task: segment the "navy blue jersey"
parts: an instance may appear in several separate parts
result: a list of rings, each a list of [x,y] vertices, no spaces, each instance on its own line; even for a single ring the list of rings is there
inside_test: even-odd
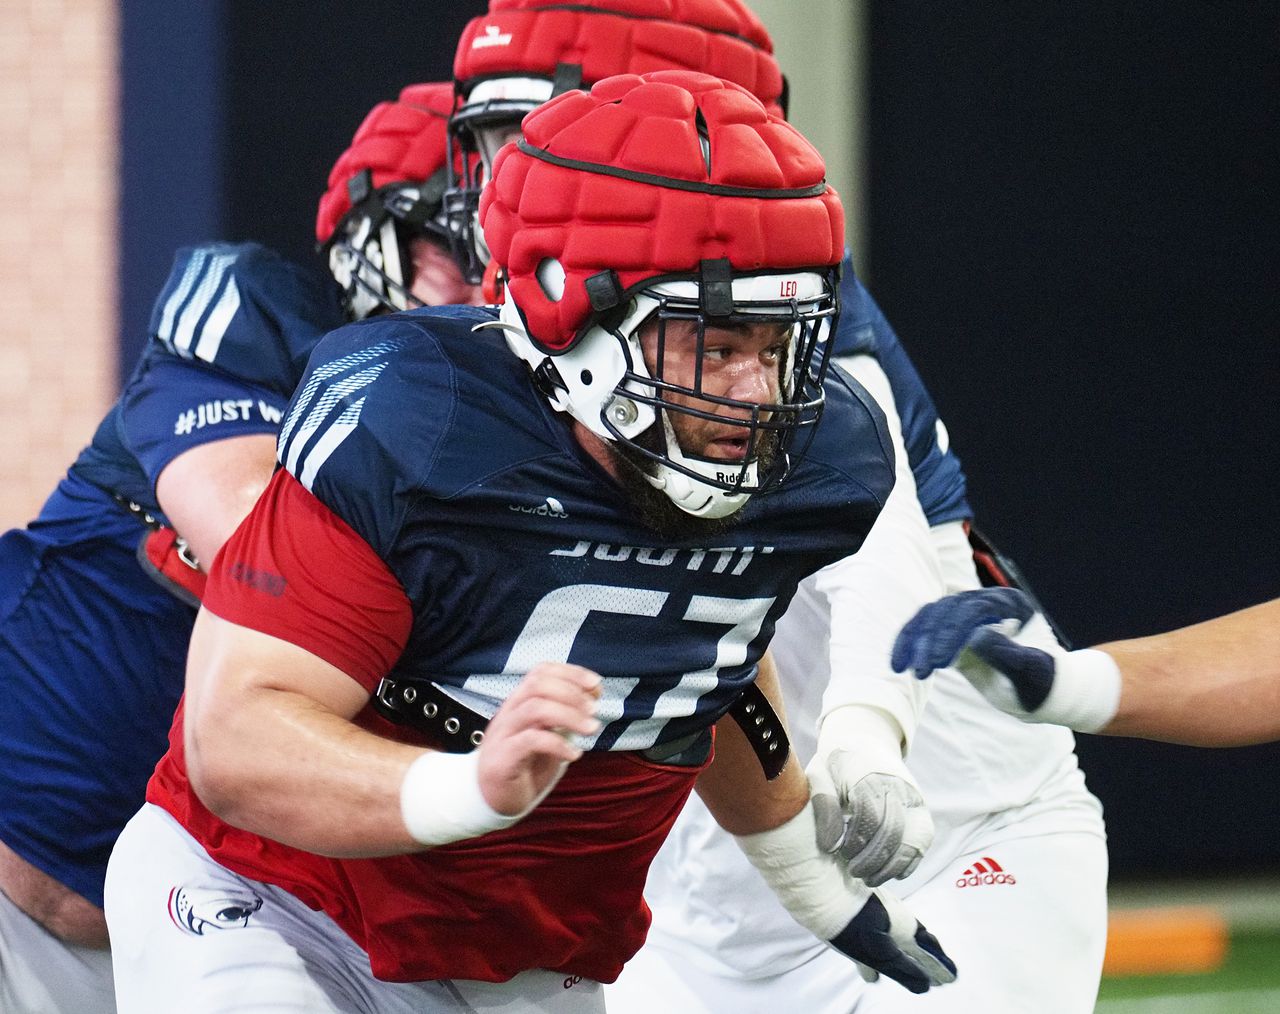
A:
[[[843,374],[832,375],[824,416],[806,457],[777,492],[752,498],[735,526],[711,538],[667,539],[640,523],[620,487],[581,449],[567,422],[535,392],[525,367],[492,331],[472,332],[475,323],[494,319],[493,311],[447,307],[349,326],[321,342],[281,429],[279,450],[283,466],[376,551],[400,582],[413,608],[413,629],[394,672],[430,678],[471,708],[490,716],[526,671],[539,661],[565,661],[590,667],[605,676],[601,731],[585,745],[594,750],[636,750],[684,735],[718,718],[748,682],[800,579],[859,548],[893,485],[893,455],[883,416],[865,391]]]
[[[918,497],[930,525],[971,518],[972,511],[967,501],[966,481],[959,459],[949,449],[934,405],[919,375],[895,333],[876,303],[855,275],[850,257],[846,257],[840,289],[841,312],[833,347],[833,356],[871,355],[877,360],[887,376],[901,421],[909,461],[918,490]]]
[[[214,244],[178,251],[171,274],[153,308],[150,338],[124,390],[71,470],[95,486],[135,502],[163,520],[153,492],[159,472],[179,454],[203,443],[253,433],[274,433],[311,350],[322,335],[344,323],[335,286],[314,277],[257,244]]]
[[[198,444],[247,433],[275,433],[308,353],[324,332],[343,323],[335,296],[269,251],[255,245],[216,245],[181,251],[153,316],[151,338],[128,385],[85,450],[29,526],[0,536],[0,722],[0,839],[29,862],[100,906],[107,857],[123,825],[142,803],[147,779],[160,756],[183,682],[185,654],[195,611],[151,581],[135,557],[145,526],[113,498],[133,500],[162,521],[153,486],[164,465]]]

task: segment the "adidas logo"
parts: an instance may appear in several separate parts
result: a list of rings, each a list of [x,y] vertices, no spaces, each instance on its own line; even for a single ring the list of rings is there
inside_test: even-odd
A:
[[[510,510],[522,513],[559,518],[566,518],[570,516],[559,501],[552,497],[547,497],[545,503],[535,507],[531,507],[513,504],[509,505]]]
[[[980,861],[976,862],[961,875],[956,881],[956,888],[976,887],[999,884],[1016,885],[1016,879],[1012,874],[1005,872],[998,862],[989,856],[984,856]]]

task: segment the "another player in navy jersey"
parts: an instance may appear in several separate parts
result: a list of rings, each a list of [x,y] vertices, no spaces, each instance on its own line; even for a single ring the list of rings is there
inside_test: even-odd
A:
[[[96,433],[30,526],[0,536],[0,817],[0,1010],[87,1012],[115,1010],[102,897],[108,855],[122,827],[141,803],[181,691],[187,644],[207,564],[267,483],[274,467],[275,439],[290,395],[318,338],[350,319],[439,299],[476,299],[450,261],[439,213],[452,86],[408,88],[402,100],[375,108],[333,170],[316,227],[341,286],[303,270],[255,244],[213,244],[182,250],[154,307],[148,342],[138,366]]]
[[[640,945],[649,919],[641,896],[647,865],[694,784],[799,920],[832,945],[920,992],[954,977],[938,942],[891,899],[846,876],[835,858],[818,851],[805,778],[790,756],[760,663],[774,625],[803,576],[857,550],[893,488],[894,457],[883,416],[856,382],[824,369],[843,243],[843,215],[816,151],[742,88],[701,74],[622,75],[559,97],[525,118],[523,140],[500,151],[480,212],[491,250],[507,272],[501,312],[452,308],[401,314],[340,329],[319,344],[280,432],[281,471],[217,560],[192,641],[186,698],[142,810],[122,835],[108,874],[107,900],[122,1007],[158,1012],[255,967],[251,988],[226,998],[224,1010],[273,1002],[329,1011],[602,1010],[601,988]]]

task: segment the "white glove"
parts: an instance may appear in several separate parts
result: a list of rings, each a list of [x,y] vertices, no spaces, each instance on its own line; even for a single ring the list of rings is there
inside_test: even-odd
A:
[[[821,722],[816,753],[807,770],[811,788],[818,846],[822,851],[838,855],[848,873],[875,888],[889,880],[911,875],[934,840],[933,822],[919,788],[904,763],[901,751],[902,733],[897,721],[882,709],[847,704],[828,713]]]
[[[1091,648],[1068,652],[1058,643],[1047,622],[1022,592],[1012,588],[989,588],[951,595],[923,607],[902,629],[895,643],[891,663],[897,672],[911,670],[922,680],[935,669],[954,665],[984,697],[1002,711],[1026,721],[1058,724],[1086,733],[1096,732],[1113,720],[1119,704],[1121,681],[1118,666],[1108,654]]]
[[[871,982],[883,973],[914,993],[926,993],[931,987],[954,981],[956,968],[935,937],[891,894],[870,888],[847,875],[835,857],[817,850],[812,804],[807,804],[795,817],[773,830],[734,838],[795,920],[857,963],[864,978]]]

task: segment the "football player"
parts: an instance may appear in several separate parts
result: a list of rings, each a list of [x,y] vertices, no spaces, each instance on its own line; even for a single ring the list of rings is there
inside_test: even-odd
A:
[[[893,675],[887,663],[894,633],[917,607],[945,592],[978,586],[964,475],[931,400],[894,332],[845,259],[834,354],[879,400],[906,451],[893,498],[863,552],[804,584],[773,641],[798,753],[809,765],[822,800],[835,799],[823,841],[846,857],[850,871],[874,884],[908,876],[896,890],[949,927],[948,946],[963,953],[961,980],[925,1001],[938,1009],[1091,1011],[1100,976],[1106,929],[1106,850],[1100,806],[1084,786],[1070,736],[1059,730],[1029,729],[991,711],[957,673],[939,673],[926,714],[924,693]],[[477,278],[488,262],[483,233],[473,224],[487,168],[524,113],[555,92],[592,83],[603,73],[690,64],[745,85],[770,108],[779,108],[786,91],[768,34],[753,13],[736,0],[666,6],[660,14],[642,0],[600,0],[571,8],[546,0],[492,0],[488,14],[474,19],[463,32],[454,64],[461,102],[452,127],[467,170],[445,200],[458,221],[464,264]],[[735,845],[694,797],[656,859],[646,893],[655,916],[648,943],[608,991],[611,1010],[645,1012],[663,1004],[688,1011],[733,1011],[777,1005],[815,1011],[904,1010],[921,1002],[889,983],[865,986],[843,958],[806,935],[749,872]],[[984,547],[984,580],[1006,580]],[[1045,953],[1054,954],[1055,975],[1044,975]],[[988,874],[987,867],[1005,862],[1011,872]]]
[[[893,453],[882,414],[854,381],[824,375],[843,244],[843,213],[816,151],[742,87],[702,74],[621,75],[555,98],[524,118],[522,139],[499,152],[479,213],[489,248],[507,276],[502,308],[419,310],[339,329],[319,344],[280,431],[280,472],[216,560],[192,640],[186,697],[143,809],[123,832],[108,870],[107,901],[121,1005],[132,1011],[170,1010],[175,996],[218,996],[224,1011],[272,1003],[325,1011],[603,1010],[601,990],[641,944],[648,918],[641,894],[648,864],[694,784],[799,921],[818,937],[920,993],[954,975],[938,943],[894,900],[848,877],[835,857],[818,851],[807,785],[756,672],[774,625],[803,576],[857,550],[893,486]],[[171,917],[171,900],[196,887],[227,901],[226,928],[199,932]]]
[[[1015,589],[989,589],[953,595],[922,608],[898,636],[893,659],[895,668],[924,678],[940,666],[954,665],[984,697],[1003,712],[1029,723],[1051,723],[1088,733],[1135,737],[1202,747],[1243,746],[1280,740],[1280,599],[1166,633],[1069,651],[1061,646],[1034,602]]]
[[[120,830],[141,803],[181,691],[187,644],[207,565],[265,486],[274,468],[275,438],[287,401],[318,338],[344,321],[430,301],[474,301],[449,256],[440,212],[451,84],[407,88],[402,100],[375,107],[333,170],[316,225],[340,288],[253,244],[216,244],[180,251],[152,314],[150,339],[134,374],[96,433],[29,527],[0,536],[0,807],[0,1010],[79,1013],[115,1010],[102,897],[107,858]]]

